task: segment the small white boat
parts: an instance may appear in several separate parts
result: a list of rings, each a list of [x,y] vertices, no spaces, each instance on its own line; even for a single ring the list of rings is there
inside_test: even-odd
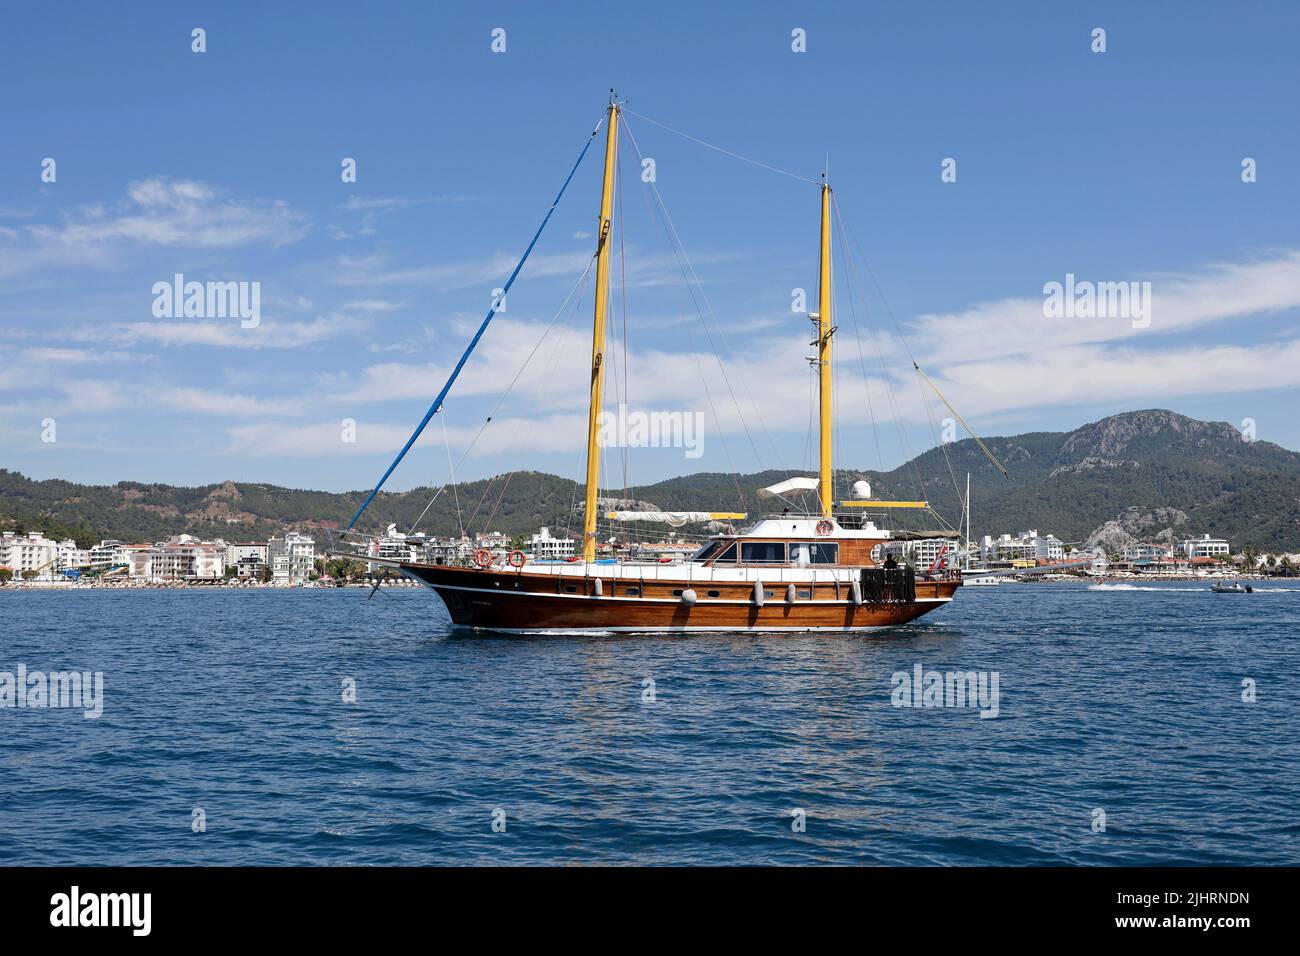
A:
[[[991,575],[975,577],[968,577],[963,574],[962,583],[964,587],[979,586],[995,586],[1003,582],[1001,577]]]

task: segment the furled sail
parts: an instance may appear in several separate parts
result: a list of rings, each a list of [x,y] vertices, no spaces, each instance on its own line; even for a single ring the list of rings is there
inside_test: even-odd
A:
[[[743,520],[748,516],[744,513],[704,512],[694,511],[611,511],[606,514],[607,519],[615,521],[647,521],[665,523],[672,527],[680,527],[689,523],[699,523],[717,520]]]

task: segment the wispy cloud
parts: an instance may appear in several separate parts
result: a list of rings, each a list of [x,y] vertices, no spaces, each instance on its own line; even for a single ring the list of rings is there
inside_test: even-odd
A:
[[[0,276],[15,276],[35,271],[87,266],[106,267],[123,262],[130,251],[148,246],[167,248],[224,249],[253,244],[282,245],[302,239],[309,227],[306,216],[282,200],[241,200],[221,196],[214,187],[199,181],[154,177],[129,184],[126,198],[110,205],[98,204],[84,205],[65,215],[58,224],[30,223],[17,230],[9,230],[0,246]]]
[[[1043,313],[1043,297],[1003,299],[974,305],[960,312],[923,315],[915,323],[911,338],[924,347],[930,363],[941,364],[1034,353],[1083,344],[1143,340],[1244,316],[1266,314],[1300,306],[1300,250],[1289,250],[1268,259],[1243,263],[1219,263],[1195,273],[1176,275],[1078,275],[1077,279],[1097,281],[1148,280],[1152,283],[1151,321],[1149,328],[1136,328],[1128,318],[1046,318]],[[1064,281],[1064,273],[1045,277],[1043,282]]]

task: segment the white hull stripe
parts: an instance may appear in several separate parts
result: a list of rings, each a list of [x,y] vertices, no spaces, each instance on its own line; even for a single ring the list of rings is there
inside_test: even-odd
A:
[[[707,626],[619,627],[565,628],[540,628],[534,629],[456,625],[463,628],[479,632],[537,636],[598,636],[604,634],[633,633],[682,633],[699,632],[756,634],[767,633],[861,633],[906,626],[902,624],[884,624],[848,628],[828,626],[824,627],[783,627]]]
[[[678,605],[682,603],[681,598],[659,598],[625,597],[527,591],[504,588],[478,588],[439,583],[435,585],[425,581],[416,574],[403,569],[403,573],[431,589],[446,589],[467,592],[526,598],[560,598],[588,602],[622,602],[640,604]],[[773,606],[871,606],[893,607],[908,604],[934,604],[951,602],[952,598],[918,598],[913,602],[890,602],[872,605],[866,602],[862,605],[853,605],[852,600],[820,600],[802,599],[789,604],[782,598],[771,598],[767,601]],[[751,600],[700,598],[695,605],[720,605],[753,606]]]

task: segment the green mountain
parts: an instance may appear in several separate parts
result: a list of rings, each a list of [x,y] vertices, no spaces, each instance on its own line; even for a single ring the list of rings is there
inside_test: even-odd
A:
[[[1132,538],[1208,533],[1229,539],[1236,551],[1248,544],[1260,550],[1300,549],[1300,454],[1263,441],[1246,442],[1231,424],[1201,422],[1166,410],[1145,410],[1112,416],[1067,433],[1040,432],[984,440],[1012,474],[1005,479],[969,439],[935,447],[891,472],[837,470],[836,484],[841,496],[859,478],[871,482],[874,498],[926,499],[954,525],[959,521],[966,473],[970,474],[976,536],[1033,528],[1071,542],[1094,538],[1113,544]],[[230,481],[195,488],[121,481],[114,485],[82,485],[60,480],[37,481],[0,469],[0,530],[39,530],[86,545],[104,538],[149,542],[180,533],[237,540],[262,539],[286,529],[313,530],[338,527],[354,513],[367,492],[328,493]],[[444,489],[429,506],[436,488],[380,494],[367,512],[364,525],[373,531],[393,522],[407,528],[429,507],[420,527],[441,535],[490,529],[512,534],[530,533],[543,524],[562,530],[580,526],[582,495],[575,481],[525,470]],[[744,510],[757,515],[771,506],[756,499],[755,490],[789,476],[782,470],[746,475],[699,473],[627,490],[629,497],[667,510]],[[938,527],[937,519],[918,511],[899,512],[894,522],[921,529]]]

